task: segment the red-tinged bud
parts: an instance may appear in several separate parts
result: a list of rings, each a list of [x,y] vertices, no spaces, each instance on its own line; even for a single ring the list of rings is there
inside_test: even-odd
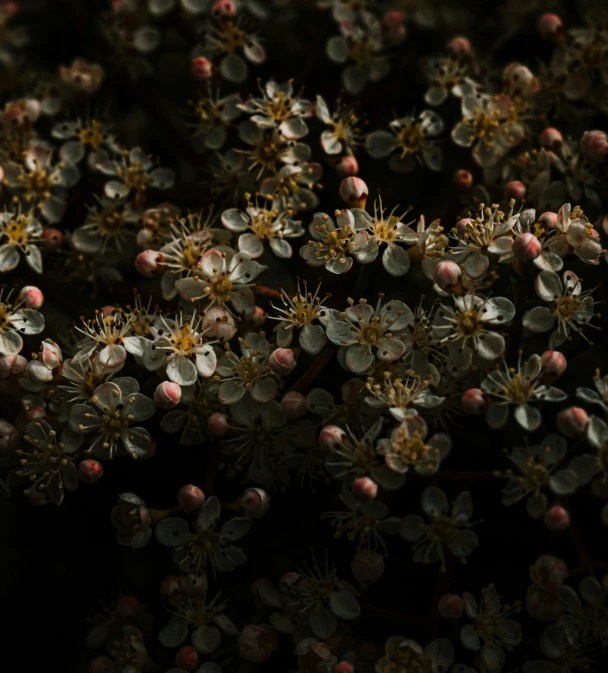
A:
[[[0,456],[6,456],[19,446],[20,442],[20,435],[16,427],[4,419],[0,419]]]
[[[120,598],[117,604],[116,611],[121,617],[131,619],[135,618],[139,613],[141,609],[141,603],[136,597],[127,595]]]
[[[448,260],[443,260],[434,266],[433,279],[442,290],[448,291],[459,286],[462,276],[462,271],[459,265],[452,261]]]
[[[567,365],[567,361],[565,357],[561,352],[548,350],[541,355],[542,375],[541,381],[550,383],[556,380],[565,372]]]
[[[250,518],[260,518],[266,514],[269,510],[271,497],[262,489],[258,488],[249,488],[241,495],[238,501],[239,506],[245,515]]]
[[[383,558],[380,554],[371,550],[362,550],[357,552],[351,562],[350,567],[352,573],[356,580],[361,583],[372,583],[378,581],[382,576],[385,570],[385,566]]]
[[[457,621],[462,615],[464,608],[464,600],[459,596],[455,594],[446,594],[438,601],[438,610],[441,617],[451,621]]]
[[[539,91],[541,86],[538,79],[526,66],[519,63],[514,62],[507,65],[503,71],[503,85],[510,95],[527,97]]]
[[[355,673],[355,669],[354,665],[350,662],[345,661],[341,661],[334,666],[333,673]]]
[[[256,305],[252,314],[247,316],[247,320],[256,328],[262,327],[266,321],[266,318],[264,309]]]
[[[557,213],[550,211],[545,211],[539,218],[539,224],[540,224],[547,229],[556,229],[557,225],[558,218]]]
[[[26,308],[35,309],[40,309],[44,302],[44,296],[42,291],[37,286],[24,286],[21,290],[18,296],[18,301],[23,303]]]
[[[208,581],[205,574],[186,573],[188,574],[182,574],[179,579],[179,588],[181,592],[190,597],[201,596],[207,592],[208,588]]]
[[[585,432],[589,421],[589,417],[586,411],[581,408],[574,406],[563,410],[557,415],[556,424],[560,433],[569,438],[582,437]]]
[[[561,37],[564,33],[564,26],[562,20],[557,14],[551,13],[545,13],[540,18],[538,22],[538,29],[539,33],[543,39],[551,40],[555,40]]]
[[[568,568],[564,561],[551,555],[543,554],[537,558],[535,562],[530,567],[530,577],[533,582],[547,589],[556,588],[562,585],[568,575]]]
[[[471,172],[462,168],[461,170],[456,171],[453,177],[453,183],[459,191],[467,191],[472,187],[473,183],[473,176]]]
[[[472,415],[478,415],[485,411],[486,401],[483,391],[477,388],[472,388],[467,390],[462,394],[461,401],[462,407],[465,412]]]
[[[99,480],[103,475],[103,467],[101,463],[93,459],[87,459],[78,464],[77,470],[78,478],[85,483],[93,483]]]
[[[561,132],[557,128],[549,127],[543,130],[540,135],[540,142],[543,147],[551,150],[556,151],[562,146],[563,142],[563,137]]]
[[[286,375],[292,372],[298,364],[295,358],[294,351],[290,348],[278,348],[271,352],[268,360],[268,364],[271,369],[279,374]]]
[[[164,257],[160,252],[148,249],[150,250],[145,250],[138,254],[135,261],[135,267],[139,273],[148,278],[160,275],[166,270],[166,266]]]
[[[212,437],[221,438],[226,436],[232,427],[230,417],[225,414],[219,413],[213,413],[208,420],[208,430]]]
[[[198,486],[191,484],[186,484],[178,492],[177,497],[178,503],[185,512],[192,512],[201,508],[205,500],[205,496],[202,490]]]
[[[382,18],[382,21],[388,41],[392,43],[399,43],[405,40],[407,32],[403,13],[398,10],[388,11]]]
[[[112,673],[115,669],[114,662],[109,657],[105,656],[99,656],[92,660],[89,665],[89,673]]]
[[[580,142],[581,152],[584,158],[593,163],[604,163],[608,158],[608,137],[605,132],[598,130],[584,132]]]
[[[191,64],[191,72],[194,77],[199,80],[208,80],[213,76],[215,69],[214,64],[208,59],[204,57],[197,57],[192,59]]]
[[[205,312],[202,322],[202,328],[206,330],[206,335],[210,337],[221,339],[228,342],[235,335],[237,330],[234,317],[225,309],[220,307],[214,307]]]
[[[513,242],[512,249],[514,256],[521,262],[526,262],[531,261],[539,257],[542,251],[542,245],[536,236],[531,233],[524,233],[517,236]]]
[[[336,159],[334,165],[337,175],[344,178],[357,175],[359,171],[359,165],[356,157],[349,155]]]
[[[187,670],[194,670],[198,664],[199,660],[199,656],[197,650],[189,645],[180,647],[175,656],[175,664],[180,668]]]
[[[455,225],[458,232],[458,233],[463,234],[466,232],[468,226],[472,224],[472,220],[470,218],[466,217],[465,218],[461,218]]]
[[[169,381],[164,381],[159,384],[156,389],[153,396],[154,400],[159,407],[164,410],[171,409],[178,405],[181,399],[182,390],[180,385]]]
[[[330,451],[334,450],[340,447],[341,445],[349,442],[348,437],[342,428],[335,426],[327,426],[322,429],[318,439],[319,445],[324,449]]]
[[[54,252],[60,248],[64,238],[62,233],[60,230],[53,228],[47,228],[42,232],[41,239],[42,248],[47,252]]]
[[[244,627],[238,639],[238,646],[241,657],[247,661],[254,663],[262,663],[268,660],[278,647],[278,635],[274,627],[268,624],[263,624],[257,625],[251,624]]]
[[[16,355],[0,356],[0,379],[9,377],[12,374],[21,374],[26,370],[28,362],[26,358],[18,354]]]
[[[217,0],[213,5],[211,11],[212,15],[216,18],[221,18],[230,19],[236,17],[236,8],[232,0]]]
[[[105,305],[101,310],[103,317],[109,317],[113,315],[116,311],[116,307],[115,307],[111,305]]]
[[[545,525],[551,532],[563,532],[569,527],[570,521],[569,513],[562,507],[558,505],[554,505],[545,513],[544,520]]]
[[[356,499],[363,503],[370,502],[376,498],[378,491],[378,485],[370,477],[361,477],[353,481],[351,487],[352,492]]]
[[[290,391],[284,395],[280,403],[283,410],[289,420],[292,420],[302,418],[307,412],[305,397],[303,394],[295,391]]]
[[[160,586],[160,593],[163,600],[170,600],[174,598],[180,591],[179,583],[180,579],[177,575],[171,575],[164,578]]]
[[[361,179],[357,177],[352,176],[343,180],[340,186],[339,191],[341,197],[349,208],[356,208],[365,209],[366,202],[368,195],[368,188],[365,182]]]
[[[506,183],[504,187],[504,197],[506,200],[515,199],[516,201],[520,201],[525,198],[526,194],[526,188],[524,184],[520,181],[511,181]]]
[[[472,53],[472,49],[471,44],[469,39],[463,36],[457,36],[451,39],[450,39],[446,46],[448,51],[458,55],[468,55]]]
[[[45,419],[47,416],[46,410],[39,406],[33,406],[25,411],[24,418],[26,422],[30,422],[37,419]]]

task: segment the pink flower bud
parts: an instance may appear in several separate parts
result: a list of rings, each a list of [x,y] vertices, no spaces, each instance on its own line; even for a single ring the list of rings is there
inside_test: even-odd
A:
[[[355,673],[355,669],[354,665],[350,662],[346,661],[341,661],[334,666],[333,673]]]
[[[8,456],[12,451],[18,447],[20,442],[20,435],[16,427],[4,419],[0,419],[0,456]]]
[[[466,217],[457,221],[456,226],[457,231],[461,234],[465,233],[468,226],[472,224],[472,220],[470,218]]]
[[[531,261],[540,256],[542,249],[541,243],[535,235],[531,233],[524,233],[517,236],[513,242],[512,249],[514,256],[521,262],[526,262]]]
[[[290,391],[284,395],[280,403],[283,410],[289,420],[292,420],[302,418],[307,412],[306,404],[304,395],[296,391]]]
[[[547,589],[556,588],[562,585],[568,575],[568,569],[564,561],[551,555],[543,554],[537,558],[535,562],[530,567],[530,577],[533,582]]]
[[[209,417],[208,422],[208,430],[212,437],[220,438],[226,436],[232,427],[230,417],[225,414],[219,413],[216,412]]]
[[[171,575],[164,578],[160,586],[160,593],[163,600],[171,600],[180,590],[179,586],[179,582],[180,578],[175,575]]]
[[[467,390],[462,394],[461,401],[462,407],[465,412],[472,415],[476,415],[480,414],[485,410],[486,402],[484,394],[482,390],[477,388],[472,388]]]
[[[546,351],[541,355],[542,375],[542,381],[552,382],[556,380],[564,373],[567,366],[567,362],[565,357],[560,351]]]
[[[503,72],[503,81],[505,89],[509,91],[510,95],[528,97],[540,90],[540,82],[529,69],[529,68],[522,64],[513,62],[507,65]]]
[[[406,39],[406,29],[403,12],[397,10],[393,10],[388,12],[382,17],[382,21],[388,41],[392,43],[399,43]]]
[[[554,505],[545,513],[544,520],[545,525],[551,532],[563,532],[569,527],[570,519],[568,512],[562,507],[558,505]]]
[[[338,176],[343,177],[355,176],[359,171],[359,165],[356,157],[350,155],[348,156],[340,157],[334,161],[334,167]]]
[[[442,596],[438,603],[438,611],[442,618],[454,621],[458,620],[462,615],[464,607],[464,600],[459,596],[455,594],[447,594]]]
[[[349,442],[348,437],[342,428],[335,426],[327,426],[322,429],[318,439],[320,447],[329,451],[337,449],[341,444]]]
[[[50,369],[54,370],[62,366],[63,359],[61,349],[55,342],[50,339],[45,339],[41,345],[41,358],[44,365]]]
[[[298,364],[295,358],[294,351],[290,348],[278,348],[271,352],[268,360],[268,364],[271,369],[279,374],[286,375],[292,372]]]
[[[53,228],[47,228],[42,232],[41,239],[42,248],[47,252],[54,252],[60,248],[64,238],[62,233],[60,230]]]
[[[571,407],[561,411],[557,416],[556,423],[559,432],[568,438],[581,437],[585,432],[589,419],[587,412],[583,409],[578,407]]]
[[[257,488],[248,488],[240,497],[238,501],[239,506],[247,517],[252,518],[260,518],[268,512],[271,498],[269,496],[263,489]]]
[[[42,291],[38,287],[32,286],[24,286],[21,290],[18,296],[18,301],[23,303],[26,308],[35,309],[40,309],[44,302],[44,296]]]
[[[456,36],[450,40],[447,44],[447,50],[455,54],[460,55],[467,55],[472,53],[471,44],[468,38],[461,36]]]
[[[177,497],[178,503],[185,512],[192,512],[201,508],[205,500],[205,496],[202,490],[198,486],[191,484],[186,484],[178,492]]]
[[[93,483],[99,480],[103,474],[103,467],[101,463],[93,459],[86,459],[78,464],[77,470],[78,478],[85,483]]]
[[[204,57],[197,57],[192,59],[191,64],[191,72],[194,77],[199,80],[208,80],[213,76],[215,69],[214,64],[208,59]]]
[[[473,176],[471,172],[464,169],[456,171],[453,177],[453,183],[459,191],[465,191],[471,188],[473,184]]]
[[[539,33],[543,39],[552,40],[556,39],[562,36],[564,31],[563,23],[561,19],[557,14],[551,13],[545,13],[540,18],[538,22],[538,29]]]
[[[462,271],[458,264],[449,260],[443,260],[434,266],[433,277],[439,288],[446,291],[457,287],[461,281]]]
[[[193,597],[200,596],[206,593],[208,589],[208,581],[205,574],[188,573],[186,574],[182,574],[179,579],[179,588],[186,596]]]
[[[581,152],[584,158],[593,163],[604,163],[608,158],[608,137],[605,132],[598,130],[584,132],[580,142]]]
[[[114,662],[109,657],[105,656],[99,656],[92,660],[89,665],[89,673],[112,673],[115,669]]]
[[[376,498],[378,490],[378,485],[369,477],[356,478],[352,483],[351,488],[352,492],[356,499],[362,502],[370,502]]]
[[[187,670],[194,670],[198,664],[199,660],[199,656],[197,650],[189,645],[180,647],[175,656],[175,663],[177,667]]]
[[[169,381],[162,381],[157,387],[153,396],[155,402],[160,408],[166,410],[171,409],[178,405],[181,399],[182,390],[180,385]]]
[[[525,198],[526,192],[526,188],[524,184],[520,181],[511,181],[506,183],[504,187],[504,197],[506,200],[515,199],[516,201],[520,201]]]
[[[275,629],[271,625],[267,624],[256,625],[251,624],[243,628],[238,640],[238,646],[241,657],[247,661],[254,663],[262,663],[268,660],[277,648],[278,644],[278,635]]]
[[[550,211],[545,211],[539,218],[539,223],[544,227],[551,230],[557,228],[557,222],[558,218],[557,213]]]
[[[162,274],[166,269],[164,257],[160,252],[153,250],[144,250],[136,256],[135,265],[137,271],[145,277],[149,278]]]
[[[205,312],[202,322],[202,329],[207,330],[206,335],[212,337],[229,341],[236,333],[237,329],[234,317],[225,309],[220,307],[214,307]]]
[[[547,149],[555,151],[559,149],[563,143],[563,137],[558,128],[548,127],[543,130],[540,135],[540,141],[541,145]]]
[[[351,562],[350,567],[352,573],[356,580],[361,583],[372,583],[378,581],[382,576],[385,570],[385,566],[383,558],[379,553],[369,550],[362,550],[357,552]]]
[[[22,374],[26,369],[28,362],[26,358],[18,354],[14,355],[4,356],[0,357],[0,378],[6,378],[13,374]]]
[[[260,328],[264,324],[266,320],[265,311],[261,307],[256,305],[252,314],[247,316],[247,320],[256,328]]]
[[[341,197],[350,209],[354,207],[364,209],[368,195],[368,188],[365,182],[361,179],[357,177],[351,176],[343,180],[340,186],[339,191]]]
[[[47,416],[45,409],[39,406],[33,406],[25,411],[24,418],[27,423],[40,418],[45,419]]]
[[[116,612],[122,617],[132,619],[138,615],[141,609],[141,603],[136,597],[127,595],[120,598],[117,603]]]

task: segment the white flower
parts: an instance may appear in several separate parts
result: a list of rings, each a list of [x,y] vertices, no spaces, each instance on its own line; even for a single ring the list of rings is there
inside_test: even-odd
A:
[[[389,123],[390,133],[382,130],[374,131],[366,137],[366,147],[370,155],[376,159],[384,158],[396,152],[389,161],[389,166],[395,173],[406,173],[415,169],[417,160],[432,170],[437,171],[441,170],[443,163],[443,155],[440,148],[433,139],[443,131],[444,125],[438,114],[430,110],[424,110],[418,117],[410,116],[397,119]]]
[[[160,421],[161,429],[168,434],[180,433],[180,444],[185,446],[200,445],[207,439],[207,423],[211,414],[220,410],[220,405],[217,395],[219,383],[211,378],[199,378],[196,383],[191,386],[182,386],[179,406],[165,414]]]
[[[194,113],[197,118],[196,130],[192,138],[192,142],[196,151],[213,150],[218,150],[222,148],[227,136],[227,128],[241,115],[242,111],[239,106],[242,101],[239,92],[220,97],[219,90],[215,93],[209,85],[206,96],[200,96],[194,103]]]
[[[102,366],[112,369],[123,364],[127,356],[127,348],[138,350],[139,344],[136,337],[128,337],[130,322],[132,317],[124,314],[122,310],[116,310],[108,315],[103,311],[95,310],[95,319],[83,320],[83,328],[76,327],[77,331],[84,335],[85,338],[76,344],[79,349],[76,355],[76,359],[82,362],[93,355],[100,348],[98,355]]]
[[[88,208],[88,213],[84,225],[76,229],[72,234],[72,243],[78,251],[92,254],[105,253],[108,248],[115,249],[120,252],[129,238],[133,239],[136,229],[136,225],[141,221],[141,214],[136,211],[131,204],[120,200],[117,201],[104,196],[99,201],[100,209],[96,206]]]
[[[147,155],[139,147],[123,153],[120,161],[109,160],[103,161],[97,165],[98,170],[114,179],[107,182],[104,189],[106,196],[113,199],[126,198],[133,191],[140,196],[148,189],[170,189],[174,185],[175,175],[173,170],[161,167],[153,168],[154,164],[153,158]]]
[[[447,345],[452,359],[456,367],[461,370],[469,370],[474,352],[485,360],[494,360],[501,356],[506,348],[504,338],[498,333],[488,330],[487,326],[501,325],[510,322],[515,315],[515,308],[511,301],[503,297],[493,297],[485,300],[472,294],[454,296],[455,310],[442,304],[437,311],[433,327],[433,334],[438,343]]]
[[[354,216],[351,210],[343,209],[335,212],[336,222],[328,215],[324,213],[316,213],[309,227],[309,231],[314,240],[310,241],[300,248],[300,255],[308,265],[318,267],[324,266],[330,273],[341,274],[350,270],[353,264],[353,258],[348,256],[352,249],[354,237],[356,233]]]
[[[30,210],[21,214],[20,209],[16,212],[6,211],[0,214],[0,273],[7,273],[18,267],[21,252],[24,256],[27,263],[36,273],[42,273],[43,269],[42,255],[39,246],[43,228]]]
[[[427,104],[433,106],[438,106],[444,103],[450,94],[458,98],[475,94],[479,85],[468,76],[471,69],[467,60],[455,54],[451,54],[447,56],[428,59],[424,72],[430,81],[430,86],[425,93],[424,99]]]
[[[110,159],[105,148],[115,151],[119,148],[110,134],[108,125],[95,119],[85,121],[80,119],[72,122],[66,121],[57,124],[52,131],[52,136],[64,142],[59,151],[59,155],[62,161],[68,164],[78,164],[88,153],[87,162],[88,167],[94,169],[100,162]]]
[[[324,130],[321,135],[321,144],[325,153],[332,156],[344,153],[352,155],[355,148],[360,142],[359,120],[352,107],[345,107],[338,103],[334,113],[330,113],[328,106],[324,99],[318,95],[316,101],[316,114],[320,121],[327,125],[328,129]]]
[[[581,485],[585,485],[593,479],[592,491],[600,497],[608,497],[608,425],[603,420],[596,416],[591,416],[586,431],[587,442],[595,449],[595,455],[584,453],[573,458],[568,466],[577,476]]]
[[[429,380],[423,380],[412,370],[404,370],[399,366],[395,373],[395,379],[391,373],[385,370],[383,383],[376,383],[373,377],[368,378],[366,386],[373,396],[365,398],[365,402],[371,407],[382,409],[388,407],[391,414],[396,420],[403,421],[410,415],[412,407],[421,407],[425,409],[434,409],[443,403],[444,398],[433,395],[429,389]]]
[[[82,404],[77,404],[72,407],[70,416],[69,427],[73,432],[83,434],[95,433],[95,437],[89,447],[94,456],[106,459],[114,459],[120,446],[134,458],[145,458],[150,448],[151,438],[147,430],[140,427],[129,427],[132,423],[148,419],[154,414],[156,407],[154,401],[138,392],[139,386],[132,378],[134,392],[125,395],[119,386],[111,382],[105,383],[96,388],[90,401],[96,408]]]
[[[433,641],[424,649],[415,641],[400,635],[389,637],[385,646],[385,656],[375,662],[375,673],[408,673],[416,671],[422,671],[430,673],[445,673],[452,663],[454,658],[454,648],[450,641],[444,638],[440,638]]]
[[[24,302],[11,303],[12,289],[4,296],[5,289],[0,287],[0,355],[11,356],[18,354],[23,349],[23,341],[20,334],[31,335],[41,333],[46,325],[43,315],[35,309],[21,308]]]
[[[581,283],[575,273],[571,271],[563,272],[563,284],[558,275],[552,271],[541,271],[535,281],[535,288],[538,296],[545,301],[551,303],[551,308],[545,307],[536,307],[526,312],[523,317],[523,324],[525,328],[534,333],[541,333],[553,329],[557,322],[557,329],[549,336],[549,349],[556,349],[568,339],[570,330],[575,331],[589,341],[582,331],[583,326],[596,327],[588,324],[595,315],[594,310],[595,303],[591,296],[592,290],[583,292]]]
[[[596,391],[586,387],[581,387],[577,388],[577,397],[589,404],[595,404],[600,405],[604,412],[608,415],[608,376],[601,377],[600,370],[597,369],[593,380]]]
[[[313,209],[318,206],[319,201],[318,197],[313,191],[313,187],[318,187],[323,172],[319,163],[305,163],[300,165],[284,165],[275,176],[265,178],[260,187],[260,193],[268,199],[273,199],[278,207],[284,210],[290,210],[297,212]]]
[[[403,302],[392,300],[383,305],[381,296],[374,310],[364,299],[357,305],[350,299],[350,305],[343,313],[333,314],[329,317],[326,328],[328,338],[335,344],[341,347],[339,360],[343,367],[354,373],[363,373],[373,365],[375,358],[384,361],[396,361],[405,353],[405,345],[398,337],[413,317],[410,309]]]

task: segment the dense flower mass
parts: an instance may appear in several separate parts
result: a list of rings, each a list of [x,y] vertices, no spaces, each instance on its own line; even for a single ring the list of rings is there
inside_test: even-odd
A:
[[[6,651],[21,669],[107,673],[254,673],[605,673],[608,656],[608,352],[603,341],[608,229],[608,15],[600,3],[526,1],[372,0],[0,0],[0,469],[2,569]]]

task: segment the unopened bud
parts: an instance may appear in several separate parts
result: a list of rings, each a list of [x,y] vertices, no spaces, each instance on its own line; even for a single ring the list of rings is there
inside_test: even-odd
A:
[[[187,646],[180,647],[175,656],[175,663],[177,667],[186,670],[194,670],[198,664],[199,660],[199,656],[197,650],[193,647]]]
[[[570,519],[568,512],[562,507],[558,505],[554,505],[545,513],[544,520],[545,525],[551,532],[563,532],[569,527]]]
[[[252,518],[260,518],[268,512],[270,505],[270,497],[263,489],[257,488],[249,488],[241,495],[238,501],[239,506],[247,517]]]
[[[438,601],[438,610],[441,617],[453,621],[458,620],[462,615],[464,607],[464,600],[459,596],[455,594],[446,594]]]
[[[6,378],[11,375],[23,373],[27,368],[28,360],[21,355],[17,354],[15,355],[6,355],[0,357],[0,378]]]
[[[569,438],[579,437],[583,436],[589,421],[589,417],[586,411],[581,408],[574,406],[563,410],[557,415],[556,424],[560,433]]]
[[[208,422],[208,429],[211,436],[218,438],[226,436],[232,427],[230,417],[225,414],[219,413],[216,412],[209,417]]]
[[[580,142],[581,152],[584,158],[593,163],[604,163],[608,158],[608,137],[605,132],[598,130],[584,132]]]
[[[136,597],[127,595],[120,598],[117,603],[116,611],[121,617],[131,619],[135,618],[139,613],[141,609],[141,603]]]
[[[543,39],[554,40],[562,36],[564,31],[563,23],[561,19],[557,14],[551,13],[545,13],[540,18],[538,22],[538,29],[539,33]]]
[[[513,180],[507,183],[504,187],[504,197],[506,200],[515,199],[516,201],[520,201],[525,198],[526,194],[526,188],[524,184],[520,181]]]
[[[202,490],[198,486],[191,484],[186,484],[178,492],[177,497],[178,503],[183,510],[187,512],[191,512],[201,508],[205,500],[205,496]]]
[[[182,390],[180,385],[170,381],[162,381],[157,387],[154,393],[153,397],[158,407],[164,410],[171,409],[178,405],[181,399]]]
[[[280,404],[288,420],[292,420],[302,418],[307,412],[306,403],[306,399],[304,395],[296,391],[290,391],[283,396]]]
[[[0,456],[6,456],[19,446],[20,440],[20,435],[16,427],[4,419],[0,419]]]
[[[567,361],[565,357],[561,352],[548,350],[544,352],[541,356],[542,374],[541,381],[550,383],[556,380],[565,372],[567,365]]]
[[[330,451],[338,449],[343,444],[348,443],[348,437],[342,428],[331,425],[323,428],[319,435],[318,441],[321,448]]]
[[[388,41],[394,44],[402,42],[406,37],[406,29],[403,12],[396,10],[392,10],[383,15],[382,19],[382,23],[384,27]]]
[[[526,262],[531,261],[539,257],[542,251],[542,246],[538,238],[533,233],[524,233],[517,236],[514,241],[512,247],[512,251],[515,257],[521,262]]]
[[[179,583],[180,578],[175,575],[171,575],[164,578],[160,586],[160,593],[162,598],[167,601],[173,599],[174,596],[180,592]]]
[[[214,307],[205,312],[202,322],[202,327],[206,334],[210,337],[221,339],[228,342],[236,333],[237,329],[234,317],[225,309],[221,307]]]
[[[357,552],[351,562],[350,567],[352,573],[356,580],[361,583],[372,583],[378,581],[382,576],[385,570],[385,566],[383,558],[380,554],[371,550],[362,550]]]
[[[466,217],[458,220],[455,226],[458,232],[458,233],[463,234],[466,232],[468,226],[472,224],[472,222],[471,218]]]
[[[351,487],[352,492],[356,499],[362,502],[370,502],[376,498],[378,491],[378,485],[370,477],[361,477],[353,481]]]
[[[54,252],[61,247],[63,240],[63,235],[60,230],[53,228],[45,228],[41,235],[41,242],[43,249],[47,252]]]
[[[470,40],[463,36],[457,36],[449,40],[447,44],[447,50],[455,54],[459,55],[463,55],[470,54],[472,50]]]
[[[278,348],[272,351],[268,359],[268,366],[274,371],[282,375],[286,375],[292,372],[298,364],[295,358],[294,351],[290,348]]]
[[[217,18],[234,18],[236,15],[236,8],[232,0],[217,0],[213,5],[211,11],[212,15]]]
[[[23,303],[26,308],[35,309],[40,309],[44,302],[44,296],[42,291],[37,286],[26,286],[21,289],[18,297],[18,301]]]
[[[145,277],[153,277],[162,274],[166,269],[164,256],[160,252],[149,249],[143,251],[137,255],[135,262],[135,266],[138,272]]]
[[[214,64],[208,59],[202,56],[191,59],[191,72],[194,77],[199,80],[208,80],[213,76],[215,69]]]
[[[543,147],[554,151],[558,150],[562,146],[563,142],[563,137],[561,132],[557,128],[549,127],[543,130],[540,135],[540,142]]]
[[[366,202],[368,195],[368,188],[365,182],[360,178],[352,176],[343,180],[340,186],[339,191],[341,197],[349,208],[356,208],[365,209]]]
[[[462,276],[462,271],[459,265],[452,261],[448,260],[442,260],[435,265],[433,275],[434,280],[441,289],[447,291],[457,287],[460,283]]]
[[[78,464],[77,470],[78,478],[85,483],[93,483],[99,480],[103,475],[103,467],[101,463],[93,459],[87,459]]]
[[[181,592],[190,597],[202,596],[208,591],[208,581],[205,574],[188,573],[186,574],[182,574],[179,578],[179,588]]]
[[[462,407],[465,412],[472,415],[476,415],[480,414],[485,410],[486,402],[484,394],[482,390],[477,388],[472,388],[467,390],[462,394],[461,401]]]
[[[334,165],[336,172],[339,177],[344,177],[355,176],[359,171],[359,166],[356,157],[350,155],[348,156],[341,157],[336,160]]]
[[[453,177],[453,183],[459,191],[465,191],[471,188],[473,184],[473,176],[471,172],[464,169],[456,171]]]
[[[562,585],[568,575],[568,570],[565,562],[558,558],[547,554],[543,554],[537,558],[535,562],[530,567],[530,577],[533,582],[545,588],[556,588]]]
[[[247,661],[254,663],[262,663],[268,660],[278,646],[278,635],[274,627],[268,624],[263,624],[257,625],[251,624],[244,627],[238,639],[238,647],[241,657]]]
[[[256,305],[252,314],[247,315],[247,319],[255,328],[259,328],[263,326],[266,320],[265,311],[261,307]]]
[[[39,406],[33,406],[25,411],[24,416],[25,421],[29,423],[30,422],[37,419],[43,419],[47,417],[47,414],[45,409]]]
[[[40,360],[31,360],[26,367],[26,378],[33,383],[47,383],[53,380],[53,372]]]
[[[556,228],[558,219],[557,213],[550,211],[546,211],[540,215],[539,220],[539,224],[546,228],[550,230]]]

